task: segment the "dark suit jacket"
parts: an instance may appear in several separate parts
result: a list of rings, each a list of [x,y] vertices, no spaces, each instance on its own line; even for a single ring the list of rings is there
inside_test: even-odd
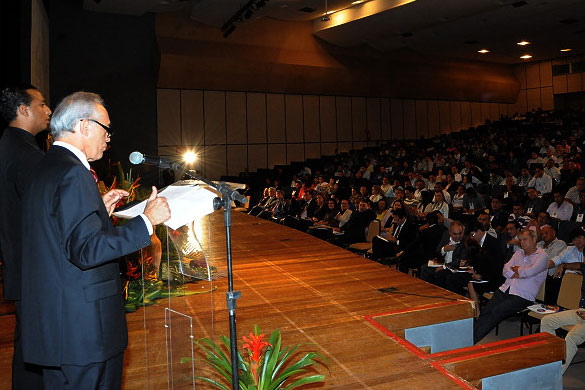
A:
[[[406,249],[410,245],[416,240],[418,232],[417,226],[415,224],[408,222],[405,222],[400,231],[397,238],[398,242],[398,247],[402,250]]]
[[[443,224],[436,224],[420,232],[415,240],[410,243],[405,250],[405,254],[408,258],[411,265],[419,266],[427,263],[429,259],[432,259],[436,256],[435,251],[446,230]]]
[[[504,256],[501,251],[502,247],[498,239],[486,233],[484,243],[478,254],[472,258],[469,259],[476,272],[481,275],[483,280],[489,281],[490,286],[495,288],[501,285],[505,279],[502,274],[504,262],[503,261]]]
[[[22,244],[21,235],[21,201],[25,186],[36,164],[43,158],[44,154],[39,148],[33,135],[21,129],[10,127],[5,129],[0,142],[0,250],[3,263],[3,278],[4,298],[11,300],[20,300],[21,294],[21,249]]]
[[[23,351],[25,361],[45,366],[82,365],[104,361],[124,351],[127,345],[127,330],[117,258],[148,245],[150,241],[147,227],[141,217],[136,217],[120,227],[113,227],[92,175],[72,153],[63,147],[53,146],[41,162],[23,198],[23,236],[27,239],[23,246],[23,266],[22,317]]]
[[[458,267],[460,260],[467,258],[468,251],[465,247],[463,239],[453,251],[452,260],[451,266]],[[443,235],[443,237],[440,242],[437,248],[436,252],[438,259],[444,259],[444,257],[441,253],[442,248],[449,243],[450,237],[449,233],[447,230]]]

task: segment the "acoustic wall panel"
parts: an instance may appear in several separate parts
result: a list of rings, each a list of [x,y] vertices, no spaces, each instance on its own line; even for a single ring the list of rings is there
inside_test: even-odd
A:
[[[460,105],[460,112],[461,122],[459,128],[456,130],[461,130],[461,129],[465,130],[472,126],[473,121],[472,112],[472,103],[468,102],[461,102]]]
[[[569,93],[582,91],[582,73],[573,73],[568,75],[567,80],[567,92]]]
[[[367,123],[367,119],[366,117],[367,113],[366,108],[366,99],[362,97],[352,97],[351,100],[352,126],[353,141],[367,141],[369,137],[366,130]]]
[[[428,112],[429,136],[432,137],[436,136],[440,134],[440,122],[439,101],[428,101]]]
[[[189,90],[180,90],[181,112],[180,118],[181,122],[181,142],[177,144],[196,146],[199,148],[205,144],[204,139],[204,128],[203,95],[203,91]]]
[[[318,96],[310,95],[306,96],[303,96],[302,100],[303,102],[303,112],[304,134],[304,138],[305,142],[320,142],[321,134],[320,136],[319,105],[319,100]]]
[[[403,105],[404,131],[404,138],[409,139],[413,139],[418,138],[416,131],[417,130],[416,117],[416,101],[408,99],[403,101]]]
[[[303,143],[288,143],[287,146],[287,164],[290,164],[292,162],[298,162],[303,161],[305,160],[304,145]]]
[[[351,102],[351,98],[347,97],[336,97],[336,114],[337,132],[338,142],[348,141],[351,142],[353,138],[352,131],[352,119]]]
[[[381,122],[381,141],[387,141],[392,139],[392,130],[390,110],[390,98],[381,98],[380,100]]]
[[[556,76],[553,76],[553,88],[554,94],[556,94],[567,93],[568,89],[567,83],[567,79],[566,75],[560,75]]]
[[[443,134],[449,133],[452,131],[451,122],[451,114],[450,103],[447,101],[439,101],[438,104],[439,108],[440,122],[440,132]]]
[[[251,172],[255,171],[260,168],[267,168],[267,144],[256,144],[254,145],[248,145],[248,167]]]
[[[481,107],[481,103],[477,102],[471,102],[471,122],[470,126],[477,126],[482,124],[483,123],[482,118]]]
[[[526,90],[520,90],[517,101],[513,106],[513,109],[514,113],[523,113],[527,112],[527,95]]]
[[[540,88],[533,88],[531,89],[527,89],[526,94],[527,92],[527,110],[530,111],[535,110],[539,108],[541,108],[541,98],[540,94],[541,90]]]
[[[226,144],[225,97],[225,92],[221,91],[204,91],[204,121],[205,141],[205,145]]]
[[[335,97],[333,96],[321,96],[319,99],[319,110],[320,114],[319,117],[320,121],[321,137],[321,143],[336,142],[337,140],[337,131],[336,116]]]
[[[268,143],[286,143],[285,98],[283,94],[266,94],[267,108],[267,125]]]
[[[337,154],[337,143],[331,142],[324,142],[326,143],[321,143],[321,154],[324,156],[333,156]]]
[[[305,158],[308,159],[316,159],[321,157],[321,153],[320,144],[318,143],[305,143]]]
[[[241,172],[245,172],[247,167],[247,145],[227,145],[227,174],[231,176],[238,176]]]
[[[490,103],[485,102],[481,102],[480,105],[481,119],[481,123],[484,124],[489,120],[491,119],[490,107]]]
[[[351,142],[339,142],[338,145],[338,152],[341,153],[345,153],[349,152],[352,148],[353,146]]]
[[[491,103],[489,104],[490,116],[490,120],[493,122],[499,120],[500,114],[500,104],[496,103]]]
[[[539,63],[540,69],[539,73],[540,75],[540,87],[548,87],[552,86],[552,65],[551,61],[543,61]]]
[[[401,99],[390,99],[390,109],[391,125],[392,135],[391,139],[404,139],[405,137],[404,131],[403,100]]]
[[[520,83],[520,89],[526,89],[526,84],[527,86],[526,79],[526,65],[527,64],[524,63],[517,65],[514,68],[514,73]]]
[[[540,68],[540,64],[538,62],[526,63],[526,82],[527,80],[526,88],[528,89],[533,88],[537,88],[541,86]]]
[[[276,165],[286,165],[286,144],[268,144],[268,158],[267,167],[270,168],[274,167]]]
[[[450,104],[451,116],[451,132],[457,131],[461,130],[462,126],[462,102],[455,101],[451,101]],[[468,104],[469,103],[465,102],[464,103],[468,105]]]
[[[246,94],[242,92],[226,92],[226,116],[227,138],[227,144],[247,144]]]
[[[248,143],[252,144],[257,143],[267,143],[266,124],[266,95],[263,93],[247,93],[247,117],[248,139]]]
[[[368,143],[364,141],[362,142],[354,142],[352,148],[352,149],[356,150],[363,149],[363,148],[368,146]]]
[[[500,115],[504,117],[508,117],[509,116],[510,104],[508,104],[502,103],[504,104],[499,104],[500,111]]]
[[[425,137],[429,137],[428,122],[428,102],[426,101],[417,100],[415,108],[416,116],[416,130],[417,138]]]
[[[303,125],[303,110],[302,97],[299,95],[285,95],[285,100],[286,134],[286,142],[291,143],[304,142]]]
[[[158,139],[158,146],[177,145],[181,145],[181,131],[180,94],[179,90],[157,89],[157,117]]]
[[[379,141],[381,138],[381,109],[380,98],[367,98],[366,115],[367,120],[366,129],[368,135],[370,136],[367,138],[371,141]]]
[[[227,175],[226,156],[226,145],[214,145],[212,146],[207,146],[204,151],[203,158],[203,171],[205,176],[213,180],[217,180],[223,175]]]
[[[554,103],[553,88],[551,87],[545,87],[540,89],[541,93],[541,97],[542,109],[545,110],[553,110],[554,108]]]

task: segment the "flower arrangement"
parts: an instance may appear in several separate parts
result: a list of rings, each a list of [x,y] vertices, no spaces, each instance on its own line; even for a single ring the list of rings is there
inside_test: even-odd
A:
[[[327,364],[327,359],[319,353],[309,352],[295,361],[298,356],[297,351],[301,344],[282,347],[280,330],[273,330],[268,341],[264,340],[265,334],[261,334],[259,327],[255,324],[254,331],[250,333],[249,337],[243,336],[243,349],[248,351],[248,356],[246,360],[238,351],[239,390],[274,390],[281,389],[288,390],[308,384],[324,381],[325,376],[321,374],[311,374],[307,368],[323,363]],[[206,362],[220,374],[220,380],[203,377],[196,378],[211,384],[215,387],[224,390],[232,389],[232,369],[230,355],[230,339],[221,335],[222,346],[218,345],[208,337],[195,342],[206,355]]]

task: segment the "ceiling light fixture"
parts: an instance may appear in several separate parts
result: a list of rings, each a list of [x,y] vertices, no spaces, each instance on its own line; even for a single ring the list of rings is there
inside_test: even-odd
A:
[[[477,53],[485,54],[490,52],[490,51],[486,49],[482,49],[477,51],[479,52]]]
[[[519,41],[521,42],[517,42],[517,45],[521,46],[525,46],[530,44],[530,42],[526,41]]]
[[[570,48],[565,48],[567,49],[562,49],[559,51],[564,52],[569,52],[573,50]]]
[[[532,55],[528,54],[524,54],[526,55],[523,55],[519,58],[524,59],[528,59],[532,58]]]
[[[364,0],[356,0],[358,1],[354,1],[350,4],[355,5],[360,4],[366,1]]]

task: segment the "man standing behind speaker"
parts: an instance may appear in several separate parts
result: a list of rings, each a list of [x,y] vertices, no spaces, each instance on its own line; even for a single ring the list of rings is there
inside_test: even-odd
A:
[[[88,163],[101,158],[111,137],[110,120],[101,98],[93,93],[77,92],[64,98],[56,108],[51,121],[51,132],[56,141],[41,161],[26,190],[23,200],[23,251],[22,312],[23,351],[25,361],[43,366],[43,380],[46,389],[120,389],[124,351],[127,345],[127,327],[117,258],[149,245],[153,226],[170,219],[170,211],[165,198],[158,198],[155,186],[148,200],[143,214],[118,227],[113,226],[109,217],[119,199],[129,193],[121,190],[111,190],[102,199]]]
[[[12,366],[12,389],[37,389],[42,388],[41,368],[23,363],[20,324],[21,316],[21,208],[21,201],[25,186],[34,167],[44,156],[35,139],[35,135],[48,127],[51,111],[46,104],[41,92],[31,85],[22,85],[3,89],[0,93],[0,112],[8,124],[0,140],[0,249],[3,268],[3,286],[5,299],[14,301],[15,309],[14,352]]]

